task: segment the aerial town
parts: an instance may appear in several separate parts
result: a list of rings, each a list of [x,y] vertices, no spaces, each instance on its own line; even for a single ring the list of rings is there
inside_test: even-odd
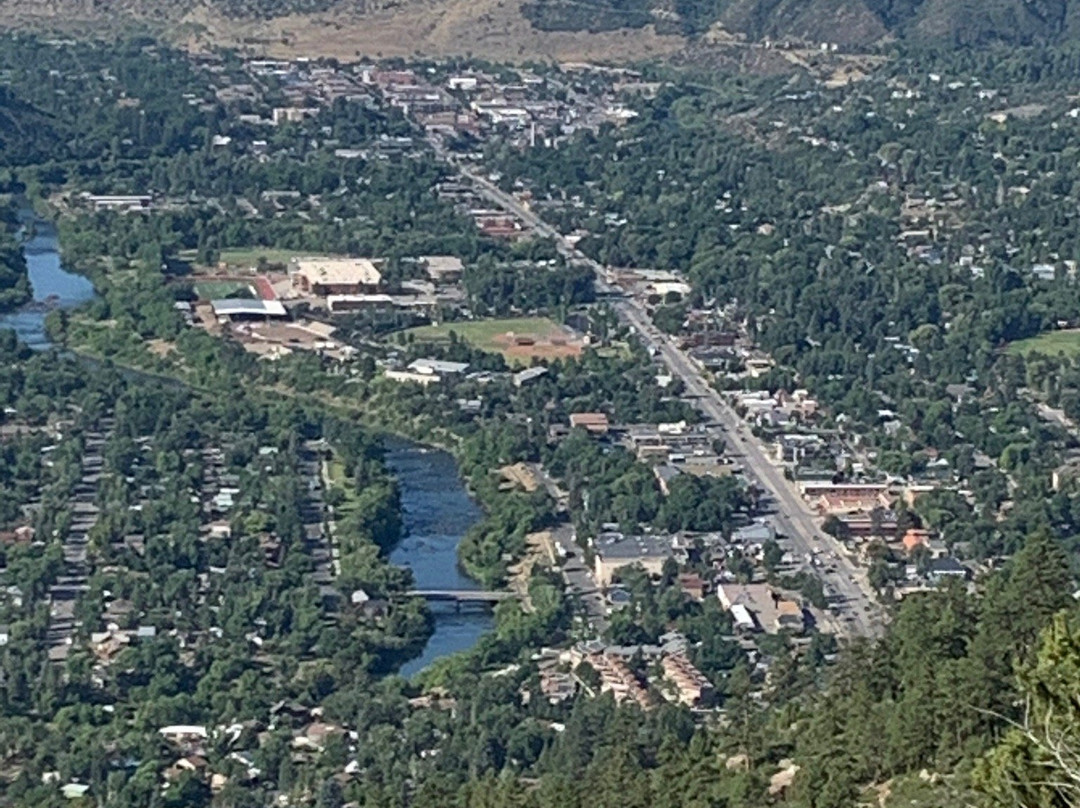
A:
[[[1074,98],[982,64],[931,73],[910,62],[852,79],[730,79],[714,92],[667,70],[570,62],[509,65],[472,60],[270,58],[261,53],[185,53],[135,41],[118,57],[88,45],[14,38],[12,48],[42,48],[51,66],[25,75],[6,58],[3,74],[52,116],[74,97],[87,140],[56,137],[62,160],[15,152],[0,177],[11,258],[36,286],[0,317],[7,368],[0,377],[0,703],[21,729],[0,747],[1,804],[200,805],[437,805],[476,779],[548,806],[560,765],[594,783],[618,764],[580,750],[641,734],[636,766],[662,772],[674,744],[720,784],[710,805],[898,806],[888,787],[915,805],[966,805],[984,756],[1007,725],[959,718],[940,745],[909,752],[963,693],[977,716],[1000,716],[1022,704],[1012,677],[1052,620],[1075,602],[1072,560],[1080,530],[1080,374],[1073,345],[1080,313],[1072,238],[1032,227],[1031,199],[1066,223],[1075,217],[1071,172],[1032,144],[1075,127]],[[879,771],[862,741],[844,740],[852,771],[839,796],[817,797],[830,721],[859,709],[859,726],[893,721]],[[941,142],[911,128],[942,120]],[[814,70],[844,57],[822,48]]]

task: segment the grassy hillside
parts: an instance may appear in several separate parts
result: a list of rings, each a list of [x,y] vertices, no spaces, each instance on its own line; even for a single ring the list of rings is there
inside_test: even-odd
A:
[[[1080,40],[1080,0],[95,0],[92,4],[81,0],[0,0],[0,28],[42,28],[74,32],[113,31],[124,24],[197,48],[209,46],[237,47],[271,56],[324,55],[342,58],[425,55],[434,57],[471,54],[497,60],[526,60],[539,57],[571,61],[581,59],[627,61],[670,55],[699,40],[711,41],[710,33],[738,34],[750,41],[775,40],[814,44],[827,41],[845,47],[870,47],[888,37],[923,44],[962,45],[1056,43]]]
[[[523,10],[536,27],[548,30],[608,30],[614,27],[633,28],[655,23],[660,31],[666,29],[692,36],[707,30],[714,23],[754,40],[786,38],[844,44],[871,44],[888,35],[920,42],[964,45],[997,42],[1020,44],[1062,41],[1080,37],[1080,0],[533,0]]]

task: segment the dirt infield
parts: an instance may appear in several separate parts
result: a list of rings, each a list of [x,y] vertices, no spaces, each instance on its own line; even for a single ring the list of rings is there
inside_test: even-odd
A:
[[[487,351],[501,354],[513,365],[526,366],[534,359],[580,358],[585,346],[585,340],[573,331],[543,317],[523,317],[517,318],[454,322],[416,328],[409,331],[418,342],[442,342],[448,340],[451,332],[475,347]]]
[[[526,333],[510,331],[492,336],[491,341],[506,357],[526,361],[533,359],[579,358],[584,348],[584,341],[562,328],[556,326],[549,329]]]

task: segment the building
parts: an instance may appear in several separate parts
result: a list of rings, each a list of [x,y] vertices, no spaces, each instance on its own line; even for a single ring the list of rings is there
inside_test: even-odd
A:
[[[664,562],[676,554],[671,538],[645,535],[635,536],[626,536],[621,533],[613,532],[600,534],[593,543],[595,576],[598,584],[605,588],[611,585],[618,569],[640,564],[650,575],[658,576],[662,573]]]
[[[890,508],[894,498],[888,493],[887,486],[874,484],[837,484],[806,481],[800,485],[805,497],[820,515],[825,516],[833,515],[837,516],[860,513],[870,513],[879,508]]]
[[[376,292],[381,282],[381,273],[370,260],[359,258],[298,258],[293,260],[294,269],[292,275],[293,286],[304,294],[316,296],[341,295],[360,295]]]
[[[952,580],[967,580],[971,574],[970,570],[953,557],[940,557],[932,560],[927,571],[927,577],[930,582],[936,585]]]
[[[465,374],[469,367],[468,363],[445,361],[425,358],[414,360],[407,369],[415,373],[439,376],[453,376]]]
[[[231,320],[278,318],[287,316],[286,310],[281,302],[276,300],[267,300],[231,298],[211,301],[211,306],[216,317]]]
[[[130,211],[148,210],[151,206],[152,198],[147,195],[94,195],[86,194],[84,198],[95,210]]]
[[[569,416],[569,423],[571,428],[581,427],[594,434],[606,434],[610,427],[608,417],[605,413],[597,413],[574,413]]]
[[[602,654],[590,654],[585,660],[591,665],[598,675],[600,680],[602,693],[611,692],[617,702],[622,702],[632,700],[636,702],[643,708],[648,708],[651,704],[648,693],[626,663],[620,657],[607,653]]]
[[[906,532],[902,538],[902,544],[905,550],[909,555],[914,552],[917,548],[922,547],[929,549],[931,538],[929,530],[912,528]]]
[[[441,381],[440,377],[434,374],[427,374],[403,370],[387,370],[384,375],[387,379],[401,383],[408,382],[419,384],[425,387],[429,385],[437,383]]]
[[[462,279],[464,268],[461,259],[453,256],[422,256],[420,260],[429,278],[436,283],[445,284],[453,283]]]
[[[805,628],[802,606],[797,602],[785,597],[768,584],[742,584],[724,583],[717,586],[717,595],[723,607],[730,612],[738,628],[748,631],[764,631],[768,633],[774,633],[784,630],[800,632]]]
[[[513,385],[519,388],[540,378],[548,373],[548,368],[543,366],[536,366],[525,369],[513,375]]]
[[[667,654],[661,660],[661,667],[665,677],[674,687],[679,702],[691,707],[698,706],[710,699],[714,692],[713,685],[690,661],[683,653]]]

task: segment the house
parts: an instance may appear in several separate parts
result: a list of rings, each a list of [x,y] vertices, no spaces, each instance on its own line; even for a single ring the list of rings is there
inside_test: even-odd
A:
[[[208,736],[208,732],[206,727],[201,725],[168,725],[159,729],[159,733],[167,740],[177,743],[205,740]]]
[[[704,601],[706,593],[708,590],[708,583],[699,575],[695,573],[684,573],[679,575],[678,582],[683,591],[691,598],[699,602]]]
[[[294,748],[320,751],[325,748],[328,739],[335,735],[343,734],[344,730],[337,726],[317,721],[310,724],[298,735],[293,740]]]
[[[389,610],[389,602],[381,598],[372,598],[362,589],[358,589],[351,592],[350,601],[353,606],[357,607],[358,611],[366,617],[371,618],[378,618],[385,617]]]
[[[0,625],[0,647],[7,645],[10,641],[10,627],[7,625]]]
[[[902,538],[902,543],[905,550],[910,556],[918,547],[924,547],[929,548],[930,544],[931,535],[928,530],[912,528],[907,531]]]
[[[90,788],[89,784],[84,784],[72,782],[61,787],[61,794],[67,799],[72,800],[82,798],[89,792]]]
[[[732,531],[731,540],[733,544],[742,545],[762,544],[776,538],[775,528],[767,522],[757,522],[737,528]]]
[[[369,259],[337,258],[299,258],[293,260],[292,282],[294,287],[304,294],[323,297],[330,295],[356,295],[376,292],[381,282],[381,273]]]
[[[580,427],[593,434],[606,434],[609,430],[609,422],[608,417],[605,413],[599,412],[583,412],[581,413],[574,413],[569,416],[569,423],[571,428]]]
[[[954,558],[948,557],[935,558],[931,561],[927,571],[928,580],[936,585],[952,580],[967,580],[971,574],[970,570]]]

